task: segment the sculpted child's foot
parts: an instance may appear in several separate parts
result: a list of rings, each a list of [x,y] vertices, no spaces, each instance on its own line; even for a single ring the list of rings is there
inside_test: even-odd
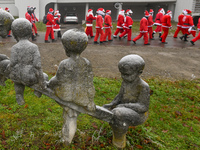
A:
[[[25,103],[23,96],[24,95],[18,94],[16,94],[16,100],[19,105],[24,105]]]

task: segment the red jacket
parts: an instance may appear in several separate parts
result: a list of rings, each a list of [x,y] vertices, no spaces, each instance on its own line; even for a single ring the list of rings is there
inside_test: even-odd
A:
[[[148,32],[148,22],[147,18],[143,17],[140,22],[140,32],[143,33]]]
[[[150,15],[148,18],[148,27],[152,27],[154,23],[153,21],[153,17]]]
[[[96,19],[96,28],[100,28],[103,29],[103,17],[100,15],[98,15]]]
[[[112,19],[110,15],[106,15],[104,19],[104,24],[105,22],[104,27],[105,28],[111,28],[112,26]]]
[[[53,27],[55,24],[54,20],[54,16],[50,13],[48,13],[46,18],[47,20],[46,27]]]
[[[200,19],[199,17],[197,27],[199,31],[200,29]]]
[[[60,17],[54,16],[55,27],[54,25],[53,29],[55,31],[60,31]]]
[[[122,15],[118,15],[117,28],[123,29],[124,20],[124,16]]]
[[[162,18],[162,27],[169,28],[171,28],[171,16],[169,15],[164,15]]]
[[[182,27],[183,23],[183,19],[184,15],[182,14],[181,13],[178,17],[178,24],[177,25],[178,27]]]
[[[133,21],[131,17],[130,16],[126,16],[126,20],[125,23],[124,28],[130,29],[131,26],[132,28]]]
[[[153,24],[160,25],[161,27],[162,24],[161,23],[163,15],[164,14],[160,12],[156,14],[155,23]]]
[[[93,26],[92,22],[93,24],[93,20],[95,20],[97,18],[95,17],[91,14],[88,16],[86,16],[86,26]]]
[[[184,16],[182,20],[183,20],[183,23],[182,28],[189,28],[194,26],[193,20],[192,16],[188,15],[187,15],[185,16]]]
[[[25,18],[30,21],[31,25],[33,22],[33,21],[31,16],[27,11],[25,14]]]

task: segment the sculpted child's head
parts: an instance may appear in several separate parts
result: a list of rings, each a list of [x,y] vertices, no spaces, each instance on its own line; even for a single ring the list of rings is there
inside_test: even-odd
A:
[[[23,18],[19,18],[15,20],[14,20],[11,27],[12,28],[12,32],[14,36],[17,41],[21,39],[29,39],[31,37],[32,31],[32,26],[31,24],[27,19]]]
[[[4,10],[0,9],[0,36],[4,38],[8,35],[9,30],[11,30],[11,25],[14,19],[12,15]]]
[[[71,29],[69,30],[68,30],[63,34],[61,39],[62,41],[63,47],[64,45],[65,51],[67,56],[70,57],[71,54],[80,54],[84,51],[87,46],[88,42],[88,38],[86,34],[85,33],[85,32],[80,31],[77,29]]]
[[[120,73],[121,71],[121,76],[124,81],[127,82],[131,82],[135,81],[136,78],[139,77],[140,74],[142,74],[145,64],[144,60],[143,59],[143,58],[138,55],[135,55],[131,54],[133,55],[128,55],[122,58],[119,62],[118,66]]]

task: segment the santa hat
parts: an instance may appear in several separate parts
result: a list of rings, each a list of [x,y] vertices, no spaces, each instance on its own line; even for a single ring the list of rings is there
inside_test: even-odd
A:
[[[49,12],[53,13],[54,10],[51,8],[49,8]]]
[[[7,7],[4,9],[8,12],[9,12],[9,8]]]
[[[94,10],[90,9],[89,8],[88,13]]]
[[[123,10],[119,11],[119,14],[124,16],[125,10],[121,9]]]
[[[127,16],[128,15],[133,13],[131,9],[127,9],[126,12]]]
[[[153,13],[154,12],[153,9],[150,9],[149,13]]]
[[[188,14],[191,14],[193,12],[187,9],[186,10]]]
[[[111,13],[111,10],[106,10],[107,15],[108,14]]]
[[[57,16],[61,16],[61,13],[60,15],[59,10],[56,10],[54,15]]]
[[[146,9],[145,13],[144,11],[145,17],[148,17],[149,15],[148,11]]]
[[[104,15],[105,14],[105,10],[103,8],[99,8],[96,12],[98,14]]]
[[[167,12],[167,15],[172,14],[172,13],[169,9]]]
[[[162,13],[164,16],[165,12],[163,8],[162,8],[160,8],[158,12]]]

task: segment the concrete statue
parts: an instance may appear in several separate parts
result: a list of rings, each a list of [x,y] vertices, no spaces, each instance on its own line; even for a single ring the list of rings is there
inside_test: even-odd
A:
[[[32,43],[28,40],[31,36],[32,32],[32,28],[30,22],[25,19],[19,18],[12,22],[12,32],[17,41],[17,43],[12,47],[10,59],[5,54],[0,54],[0,85],[5,85],[6,79],[11,79],[14,83],[16,94],[16,100],[19,105],[23,105],[25,102],[23,95],[25,86],[27,86],[34,89],[35,95],[39,97],[43,94],[55,100],[63,109],[63,119],[64,121],[62,129],[62,140],[67,146],[71,143],[75,134],[77,126],[77,118],[80,113],[85,113],[98,119],[108,122],[112,128],[113,132],[113,144],[118,148],[124,148],[126,141],[126,133],[129,126],[136,126],[144,123],[148,116],[149,103],[150,97],[148,84],[139,77],[143,70],[145,65],[144,59],[137,55],[129,55],[124,57],[120,60],[118,65],[123,81],[119,93],[110,104],[105,104],[103,107],[95,105],[94,101],[95,89],[93,83],[93,75],[91,63],[87,59],[80,56],[87,46],[88,42],[88,38],[86,34],[76,29],[69,30],[64,33],[61,40],[68,58],[60,62],[56,75],[48,81],[48,77],[42,70],[41,60],[38,46]],[[2,33],[6,32],[8,28],[3,28],[4,31],[0,31]],[[0,10],[0,14],[5,13]]]
[[[11,25],[14,20],[14,19],[12,15],[6,11],[2,9],[0,9],[0,36],[3,38],[5,38],[8,34],[11,29]]]
[[[120,60],[118,66],[120,73],[121,71],[121,76],[123,80],[119,93],[110,104],[105,104],[103,107],[108,109],[112,111],[114,115],[113,119],[110,123],[111,128],[112,126],[113,132],[113,141],[114,145],[117,145],[117,147],[125,147],[126,137],[126,133],[128,129],[129,126],[136,126],[142,124],[147,119],[150,99],[150,92],[149,85],[139,77],[141,73],[142,74],[145,64],[144,60],[139,56],[137,55],[127,55]]]
[[[61,40],[63,45],[65,49],[66,54],[69,58],[62,61],[60,64],[56,74],[49,82],[49,86],[55,93],[58,97],[64,101],[68,102],[72,102],[78,105],[83,107],[89,111],[95,111],[94,97],[95,93],[95,89],[93,83],[93,77],[92,68],[90,62],[85,58],[83,58],[79,55],[86,49],[88,42],[88,38],[86,34],[84,34],[76,29],[72,29],[74,30],[69,30],[64,33]],[[62,105],[63,109],[63,115],[64,123],[62,131],[63,133],[64,142],[67,144],[71,143],[72,140],[76,131],[76,126],[77,126],[76,122],[79,112]]]

